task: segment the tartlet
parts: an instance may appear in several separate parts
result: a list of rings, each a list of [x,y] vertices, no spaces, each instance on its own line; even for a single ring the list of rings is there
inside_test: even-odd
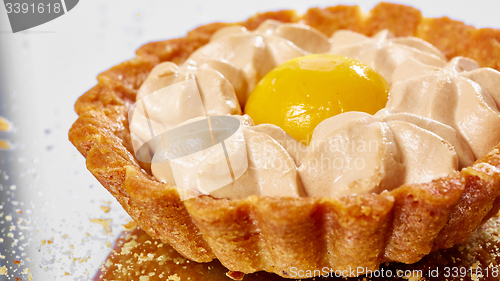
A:
[[[450,247],[466,240],[480,224],[497,213],[500,207],[500,144],[472,165],[448,176],[428,183],[404,185],[389,192],[339,198],[277,198],[253,196],[239,200],[217,199],[207,196],[181,201],[175,187],[159,183],[151,174],[148,164],[139,162],[134,157],[127,120],[128,109],[134,103],[137,90],[155,65],[163,61],[182,62],[195,50],[207,43],[213,33],[222,27],[239,24],[251,30],[268,18],[284,22],[303,22],[329,36],[338,29],[348,29],[370,36],[383,29],[388,29],[397,36],[414,36],[422,38],[438,48],[449,58],[460,55],[474,59],[482,66],[500,69],[500,31],[492,29],[477,29],[447,18],[423,18],[420,11],[403,5],[380,3],[366,15],[356,6],[340,6],[310,9],[302,16],[293,11],[281,11],[258,14],[241,23],[214,23],[196,28],[185,37],[146,44],[137,50],[137,56],[98,75],[98,84],[78,99],[74,107],[79,117],[70,130],[69,139],[86,158],[87,168],[120,203],[143,230],[153,237],[168,243],[182,255],[197,262],[208,262],[216,258],[231,271],[249,273],[265,270],[287,278],[291,267],[308,270],[326,267],[340,270],[359,267],[374,270],[383,262],[415,263],[432,251]]]

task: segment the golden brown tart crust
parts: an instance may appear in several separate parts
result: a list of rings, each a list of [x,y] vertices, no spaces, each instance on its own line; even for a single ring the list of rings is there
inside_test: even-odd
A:
[[[146,44],[137,50],[137,57],[113,67],[97,76],[98,84],[79,98],[74,107],[79,116],[69,132],[69,139],[86,158],[87,168],[120,203],[143,230],[153,237],[168,243],[184,256],[198,262],[208,262],[217,257],[229,270],[247,273],[263,270],[287,277],[291,266],[305,270],[327,267],[338,269],[360,268],[375,269],[381,262],[392,261],[407,263],[416,262],[433,250],[450,247],[467,239],[482,222],[496,213],[500,205],[500,145],[466,169],[429,183],[405,185],[390,192],[337,199],[325,198],[270,198],[254,196],[239,200],[215,199],[205,195],[182,203],[175,188],[156,181],[148,171],[147,165],[137,161],[132,153],[127,117],[128,107],[134,103],[137,90],[155,65],[164,61],[182,63],[193,51],[207,43],[211,35],[220,28],[235,23],[213,23],[196,28],[185,37]],[[436,46],[450,58],[459,55],[473,58],[482,66],[500,69],[500,31],[493,29],[477,29],[447,18],[423,18],[418,10],[403,5],[380,3],[366,15],[356,6],[342,6],[309,9],[303,16],[289,10],[258,14],[240,24],[252,30],[267,18],[285,22],[303,22],[330,36],[336,29],[350,29],[370,36],[382,29],[389,29],[398,36],[417,36]]]

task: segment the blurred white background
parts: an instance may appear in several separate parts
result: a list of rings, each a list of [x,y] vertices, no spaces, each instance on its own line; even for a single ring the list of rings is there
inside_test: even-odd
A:
[[[77,116],[72,109],[76,99],[95,84],[97,74],[121,62],[133,58],[135,49],[147,42],[183,36],[194,27],[216,21],[240,21],[260,11],[290,8],[303,12],[310,7],[323,7],[345,3],[338,1],[278,1],[274,0],[230,1],[161,1],[87,0],[81,2],[65,15],[43,25],[15,34],[11,32],[5,7],[0,6],[0,114],[13,122],[13,131],[0,133],[0,139],[6,139],[13,145],[13,149],[0,151],[0,280],[13,280],[16,276],[27,280],[30,273],[34,280],[91,280],[110,250],[112,244],[129,217],[119,205],[86,169],[84,159],[67,139],[67,132]],[[426,17],[447,16],[480,27],[500,27],[500,1],[406,1],[397,2],[411,5],[421,10]],[[106,234],[101,225],[92,222],[88,219],[111,219],[111,234]],[[357,1],[366,12],[379,1]],[[106,214],[100,207],[109,205],[112,210]],[[1,275],[4,265],[8,275]]]

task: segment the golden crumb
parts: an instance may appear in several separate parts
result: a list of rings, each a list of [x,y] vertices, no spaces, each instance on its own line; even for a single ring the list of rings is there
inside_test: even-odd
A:
[[[10,127],[10,123],[4,118],[0,116],[0,131],[9,131],[11,126]]]
[[[65,276],[69,276],[71,274],[67,272],[64,273]]]
[[[134,240],[132,240],[132,241],[125,243],[122,248],[121,253],[123,255],[128,254],[130,251],[136,247],[137,247],[138,243]]]
[[[109,213],[110,209],[110,206],[100,206],[100,209],[105,213]]]
[[[177,274],[173,274],[173,275],[168,276],[168,279],[166,280],[171,281],[179,281],[181,280],[179,276]]]
[[[73,258],[73,262],[74,264],[77,260],[80,264],[81,263],[87,262],[90,258],[90,256],[86,257],[88,258]]]
[[[104,264],[106,267],[110,267],[114,264],[113,263],[112,261],[108,259]]]
[[[5,140],[0,140],[0,149],[11,149],[11,146],[9,142]]]
[[[7,266],[4,266],[0,268],[0,275],[4,275],[7,276],[8,272],[7,268],[5,267]]]
[[[103,226],[103,230],[107,235],[111,235],[111,227],[110,225],[112,221],[112,219],[88,219],[93,223],[99,224]]]
[[[137,227],[137,223],[136,225],[135,221],[131,220],[126,220],[128,221],[127,223],[122,225],[125,231],[129,231],[135,229]]]
[[[245,274],[241,272],[235,271],[228,271],[226,274],[226,276],[234,280],[242,280],[244,278]]]
[[[174,263],[178,265],[179,264],[184,264],[186,260],[187,259],[185,259],[181,257],[178,257],[173,259]]]

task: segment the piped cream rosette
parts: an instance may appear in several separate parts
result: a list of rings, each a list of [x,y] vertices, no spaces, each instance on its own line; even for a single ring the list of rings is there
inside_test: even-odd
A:
[[[248,166],[245,141],[239,119],[231,116],[205,116],[205,110],[196,80],[190,79],[157,90],[142,97],[129,112],[129,118],[132,140],[136,157],[140,161],[152,163],[152,171],[159,180],[177,187],[182,200],[205,194],[209,194],[214,191],[233,182],[244,174]],[[221,107],[216,106],[209,106],[209,111],[218,111]],[[202,172],[205,167],[210,167],[208,171]],[[189,107],[181,106],[189,103]]]
[[[398,66],[410,58],[431,66],[441,67],[445,65],[447,61],[444,55],[435,47],[429,43],[421,39],[414,37],[399,37],[395,38],[393,34],[387,30],[383,30],[371,37],[366,36],[349,30],[339,30],[332,35],[331,40],[332,44],[329,53],[346,56],[361,61],[378,72],[386,79],[390,85],[393,81],[392,76]]]
[[[426,65],[416,60],[410,59],[399,65],[394,74],[394,82],[386,108],[399,112],[407,112],[432,119],[452,127],[459,133],[460,137],[468,143],[476,159],[481,157],[490,151],[494,146],[500,142],[500,72],[490,68],[479,68],[477,63],[467,58],[459,57],[453,59],[442,68]]]
[[[233,86],[241,106],[244,106],[248,97],[260,80],[272,69],[293,58],[302,56],[312,53],[324,53],[329,49],[330,43],[329,38],[309,26],[301,24],[281,23],[271,20],[266,20],[256,30],[250,31],[240,26],[233,26],[224,28],[213,34],[209,43],[194,52],[184,65],[200,66],[200,68],[209,67],[217,70],[229,80]]]
[[[459,165],[459,158],[465,161],[462,165],[471,162],[473,157],[467,147],[461,143],[454,129],[433,120],[406,113],[400,114],[391,114],[387,110],[382,110],[374,116],[360,112],[348,112],[327,119],[318,125],[314,131],[307,156],[302,160],[299,170],[307,195],[317,197],[340,197],[346,195],[374,193],[379,193],[385,190],[391,190],[405,183],[422,183],[448,174],[458,169]],[[434,161],[435,157],[439,157],[440,161]]]
[[[307,147],[294,139],[277,126],[267,125],[255,125],[248,115],[235,116],[225,116],[209,117],[215,137],[217,128],[222,128],[221,137],[229,134],[223,125],[233,127],[239,126],[237,132],[224,141],[223,151],[227,153],[228,157],[222,158],[221,153],[214,148],[208,148],[200,152],[181,159],[166,158],[164,151],[172,150],[182,154],[183,139],[172,143],[169,148],[162,150],[157,150],[153,157],[152,172],[157,179],[166,183],[183,187],[182,192],[185,199],[204,194],[209,194],[215,197],[235,199],[247,197],[253,195],[281,197],[279,196],[294,197],[306,196],[298,173],[296,161],[300,160],[291,156],[300,157],[307,151]],[[201,137],[207,147],[210,143],[207,134]],[[200,123],[200,117],[186,121],[186,123]],[[230,161],[232,170],[228,172],[226,166],[226,161]],[[174,166],[179,162],[178,166],[186,170],[177,170]],[[188,166],[190,171],[196,171],[196,178],[193,173],[186,172]],[[230,173],[234,173],[234,178],[229,177]],[[224,124],[230,120],[231,124]]]
[[[297,164],[306,152],[307,147],[294,139],[277,126],[267,124],[256,126],[248,115],[229,115],[241,113],[229,105],[238,103],[232,87],[219,87],[225,79],[221,74],[205,83],[197,79],[182,80],[185,76],[181,74],[183,70],[169,63],[163,63],[155,68],[139,90],[139,99],[129,113],[131,134],[137,159],[144,162],[152,162],[151,168],[154,175],[159,181],[177,186],[182,200],[205,194],[227,198],[243,198],[251,195],[296,197],[305,195],[297,170]],[[205,75],[193,67],[186,71],[188,77],[192,74]],[[210,114],[226,114],[226,116],[213,116],[205,117],[205,113]]]

